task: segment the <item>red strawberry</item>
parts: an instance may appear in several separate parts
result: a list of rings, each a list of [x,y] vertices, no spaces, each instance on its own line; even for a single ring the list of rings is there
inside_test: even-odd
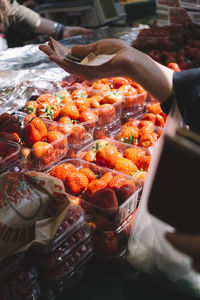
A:
[[[47,135],[47,128],[45,124],[40,118],[36,117],[35,117],[27,124],[26,124],[23,130],[23,138],[26,144],[30,146],[31,146],[36,142],[43,140]]]
[[[88,201],[93,205],[103,210],[102,214],[103,213],[110,215],[114,214],[117,212],[118,206],[118,201],[115,193],[112,189],[108,188],[105,188],[98,190],[92,194]]]
[[[35,158],[37,167],[40,168],[48,167],[48,165],[53,163],[55,159],[55,151],[52,145],[45,142],[37,141],[33,146],[33,154]]]
[[[69,163],[62,163],[64,164],[60,164],[55,167],[51,170],[50,175],[58,178],[62,180],[66,180],[65,179],[68,175],[69,173],[74,172],[76,171],[76,167],[73,164]]]

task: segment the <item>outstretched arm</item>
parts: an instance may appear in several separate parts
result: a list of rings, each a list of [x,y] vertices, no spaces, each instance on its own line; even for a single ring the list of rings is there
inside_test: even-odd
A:
[[[101,54],[116,54],[109,62],[99,66],[89,66],[77,64],[61,59],[57,56],[51,48],[51,44],[49,43],[50,46],[42,45],[40,46],[40,50],[46,53],[51,61],[53,61],[68,72],[84,79],[91,80],[96,80],[104,77],[123,76],[129,77],[139,83],[147,90],[162,102],[170,96],[173,92],[173,71],[170,69],[154,61],[150,57],[126,44],[124,41],[117,39],[104,39],[88,45],[79,45],[72,47],[71,51],[73,56],[83,58],[93,51],[96,55]]]

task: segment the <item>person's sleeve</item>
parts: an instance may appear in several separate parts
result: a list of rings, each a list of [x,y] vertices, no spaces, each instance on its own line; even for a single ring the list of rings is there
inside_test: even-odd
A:
[[[14,26],[16,27],[20,30],[28,32],[33,32],[40,19],[40,15],[32,10],[20,4],[15,0],[12,2],[12,7],[11,14],[14,18],[14,23],[10,26]]]
[[[200,67],[195,69],[187,70],[179,72],[174,72],[173,79],[173,83],[174,93],[177,104],[185,123],[190,126],[191,130],[200,132]],[[173,102],[173,97],[168,98],[162,105],[162,107],[165,112],[168,112]]]

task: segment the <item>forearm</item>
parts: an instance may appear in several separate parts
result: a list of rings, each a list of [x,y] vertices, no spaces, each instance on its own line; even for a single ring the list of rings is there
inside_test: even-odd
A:
[[[54,21],[48,20],[50,19],[43,18],[41,17],[38,21],[34,29],[34,32],[40,34],[45,34],[49,35],[53,33],[54,27]]]
[[[173,94],[173,74],[174,72],[170,69],[154,61],[150,57],[143,53],[133,48],[130,54],[129,61],[130,59],[129,76],[133,79],[137,81],[148,91],[158,99],[162,102]]]

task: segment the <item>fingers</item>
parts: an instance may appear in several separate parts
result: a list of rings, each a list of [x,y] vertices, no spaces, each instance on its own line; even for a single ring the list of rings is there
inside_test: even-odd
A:
[[[77,45],[72,47],[71,51],[72,55],[76,57],[80,57],[84,58],[86,56],[91,52],[95,52],[96,48],[96,42],[91,44],[85,45]]]
[[[40,45],[39,48],[40,50],[49,56],[55,54],[55,53],[49,46],[45,45]]]
[[[192,257],[196,257],[200,256],[200,235],[190,235],[175,233],[167,233],[166,236],[167,240],[177,249],[187,254]]]

